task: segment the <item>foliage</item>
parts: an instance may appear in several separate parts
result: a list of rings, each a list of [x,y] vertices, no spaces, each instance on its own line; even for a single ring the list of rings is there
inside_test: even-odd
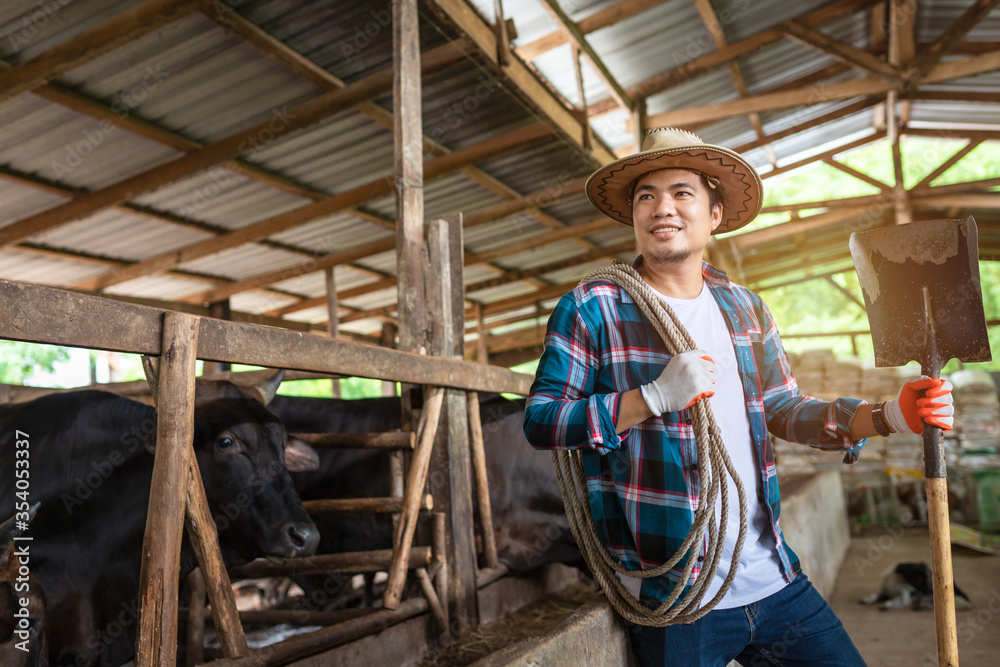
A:
[[[282,383],[278,391],[279,395],[292,396],[322,397],[327,398],[332,397],[332,381],[325,379],[311,379],[309,380],[299,380]],[[381,381],[367,378],[349,377],[340,379],[340,397],[344,399],[374,398],[382,396],[381,389]]]
[[[830,332],[867,331],[869,326],[865,312],[826,280],[818,279],[761,291],[778,324],[786,350],[795,351],[824,347],[844,356],[856,354],[850,337],[795,338],[796,334]],[[869,194],[875,191],[873,186],[822,163],[766,180],[765,186],[765,205],[776,205]],[[944,134],[939,138],[904,138],[901,143],[904,185],[913,187],[964,146],[966,141],[953,139]],[[984,142],[933,181],[932,186],[994,178],[1000,173],[1000,142]],[[837,156],[838,161],[891,186],[895,183],[892,164],[891,145],[888,141],[879,141]],[[1000,265],[994,262],[979,262],[986,319],[1000,319]],[[835,276],[834,280],[862,302],[862,293],[855,273],[851,271]],[[872,365],[874,359],[870,335],[855,336],[856,352],[862,361]],[[989,327],[991,348],[1000,351],[1000,326]],[[994,362],[965,365],[986,370],[1000,370],[1000,352]],[[961,365],[953,360],[945,371],[957,369]]]
[[[65,347],[0,340],[0,383],[22,385],[40,372],[54,372],[56,363],[68,361],[69,357],[68,351]]]

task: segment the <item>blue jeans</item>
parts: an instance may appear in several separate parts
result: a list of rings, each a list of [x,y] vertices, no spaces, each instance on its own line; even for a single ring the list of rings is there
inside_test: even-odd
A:
[[[628,624],[634,653],[640,667],[724,667],[735,658],[743,667],[788,666],[811,666],[848,667],[865,666],[864,661],[833,611],[804,575],[800,574],[782,590],[755,603],[741,607],[713,610],[692,624],[673,625],[660,628]]]

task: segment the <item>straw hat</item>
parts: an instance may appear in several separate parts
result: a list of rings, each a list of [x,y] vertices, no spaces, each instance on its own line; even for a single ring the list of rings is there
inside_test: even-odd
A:
[[[702,173],[721,185],[723,204],[723,220],[713,233],[729,232],[740,228],[752,221],[760,211],[762,196],[761,180],[755,169],[737,153],[719,146],[707,144],[695,134],[675,128],[658,128],[648,130],[640,152],[603,166],[592,175],[586,185],[587,196],[596,208],[615,220],[632,226],[631,191],[634,181],[646,173],[661,169],[686,169]]]

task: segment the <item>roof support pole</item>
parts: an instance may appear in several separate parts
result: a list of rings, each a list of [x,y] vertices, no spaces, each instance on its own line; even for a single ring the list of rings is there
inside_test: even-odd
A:
[[[419,23],[416,3],[409,0],[393,0],[393,117],[396,218],[397,295],[399,350],[427,352],[429,345],[426,314],[426,293],[427,251],[424,239],[423,150]],[[394,549],[383,604],[388,609],[397,609],[406,575],[405,564],[414,534],[416,515],[404,502],[404,513],[394,516]],[[406,486],[424,485],[430,444],[423,438],[420,456],[413,456]],[[420,385],[402,384],[402,430],[415,430],[413,399]],[[423,496],[422,489],[398,488],[403,475],[398,459],[392,469],[394,491],[406,498]],[[434,415],[427,428],[436,429],[438,416]]]
[[[328,316],[328,329],[331,337],[335,338],[339,337],[339,326],[338,297],[336,288],[335,271],[334,267],[328,267],[325,271],[325,277],[326,293]],[[331,378],[331,398],[340,398],[340,380],[337,378]]]
[[[453,611],[449,629],[452,634],[460,634],[478,622],[478,604],[476,578],[477,564],[473,520],[472,466],[467,395],[464,390],[448,388],[445,392],[440,424],[432,456],[429,482],[436,509],[447,513],[446,550],[449,597],[447,604]],[[462,220],[459,214],[442,219],[434,219],[429,222],[428,243],[432,279],[428,283],[428,320],[433,322],[430,351],[434,356],[464,358],[464,301]]]
[[[199,330],[197,316],[169,312],[165,317],[162,333],[163,341],[162,349],[171,351],[162,357],[158,386],[154,394],[157,405],[157,442],[143,545],[140,575],[140,594],[136,667],[173,666],[176,662],[180,557],[186,501],[185,480],[193,438],[195,381],[195,362]]]

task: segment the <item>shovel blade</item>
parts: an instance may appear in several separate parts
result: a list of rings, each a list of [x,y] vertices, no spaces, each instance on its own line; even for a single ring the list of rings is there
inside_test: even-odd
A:
[[[849,245],[863,292],[873,339],[876,367],[899,366],[915,360],[923,365],[935,355],[943,366],[951,357],[966,362],[991,361],[991,356],[984,312],[978,263],[978,234],[974,218],[964,220],[952,219],[913,222],[908,224],[852,233]],[[925,305],[924,288],[929,295],[930,313]]]

